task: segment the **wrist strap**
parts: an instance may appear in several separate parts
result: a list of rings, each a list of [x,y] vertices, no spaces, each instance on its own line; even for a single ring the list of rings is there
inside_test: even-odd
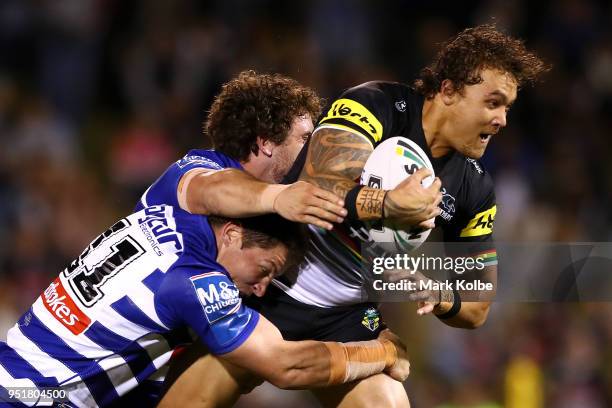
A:
[[[392,367],[397,362],[397,350],[394,344],[390,341],[386,339],[384,340],[377,340],[345,343],[333,342],[324,342],[324,344],[330,352],[330,376],[328,381],[328,385],[340,384],[363,378],[382,372],[384,369]]]
[[[452,306],[447,312],[440,315],[436,315],[439,319],[443,319],[442,320],[451,318],[458,314],[461,308],[461,301],[459,293],[457,289],[453,287],[453,302]]]
[[[365,187],[361,185],[357,185],[346,194],[345,201],[345,206],[347,210],[347,218],[351,220],[359,220],[357,211],[356,204],[357,197],[359,192]]]

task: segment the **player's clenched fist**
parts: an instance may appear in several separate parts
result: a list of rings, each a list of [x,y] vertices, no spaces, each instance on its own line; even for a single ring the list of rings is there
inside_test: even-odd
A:
[[[333,228],[332,223],[342,223],[347,211],[343,208],[344,202],[341,198],[330,192],[307,182],[299,181],[288,186],[278,193],[275,199],[273,207],[278,214],[287,219],[293,221],[311,224],[330,230]]]
[[[433,174],[430,170],[425,168],[421,168],[393,189],[387,192],[384,203],[384,217],[396,220],[403,225],[409,226],[420,225],[426,228],[434,228],[433,219],[440,214],[440,210],[438,206],[442,199],[442,195],[440,191],[441,185],[440,179],[436,178],[432,184],[426,188],[421,184],[424,179]]]
[[[392,342],[395,347],[397,354],[397,356],[394,364],[384,370],[384,372],[396,380],[402,382],[406,380],[410,372],[410,365],[407,354],[406,346],[401,342],[400,338],[387,328],[379,334],[378,339],[382,341],[385,340]]]

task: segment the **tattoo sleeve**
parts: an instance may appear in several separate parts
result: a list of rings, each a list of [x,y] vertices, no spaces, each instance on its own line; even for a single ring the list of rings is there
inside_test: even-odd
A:
[[[353,188],[357,183],[367,159],[373,150],[371,143],[363,137],[351,132],[334,129],[327,129],[323,128],[314,134],[310,143],[305,165],[299,179],[307,181],[336,194],[341,197],[346,197],[347,192]],[[365,197],[359,205],[365,209],[374,205],[369,198]]]

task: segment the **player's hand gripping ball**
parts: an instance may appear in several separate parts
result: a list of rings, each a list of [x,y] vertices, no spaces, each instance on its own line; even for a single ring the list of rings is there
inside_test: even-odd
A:
[[[435,178],[433,166],[424,151],[414,142],[407,138],[398,136],[387,139],[377,146],[369,157],[364,167],[361,177],[361,184],[372,187],[387,190],[391,190],[419,169],[424,167],[432,171],[432,175],[424,179],[422,185],[427,188],[432,184]],[[393,243],[398,252],[407,252],[417,249],[428,237],[431,230],[415,227],[405,230],[398,227],[392,219],[385,219],[381,221],[366,223],[370,236],[374,242],[383,243]]]

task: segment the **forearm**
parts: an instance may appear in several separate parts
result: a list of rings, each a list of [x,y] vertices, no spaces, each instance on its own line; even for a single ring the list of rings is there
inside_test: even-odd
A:
[[[282,388],[302,388],[335,385],[357,380],[379,373],[395,364],[397,357],[397,351],[392,343],[386,340],[371,340],[373,341],[348,343],[328,342],[324,343],[311,341],[295,342],[288,342],[289,348],[288,353],[284,354],[283,367],[279,367],[280,371],[284,372],[282,382]]]
[[[455,292],[451,290],[443,290],[441,293],[441,303],[434,309],[434,313],[439,316],[451,311],[454,303],[456,309],[459,307],[458,313],[452,317],[440,319],[446,324],[453,327],[472,329],[478,328],[486,321],[488,314],[491,302],[494,299],[497,287],[497,265],[485,266],[484,270],[477,272],[468,272],[463,277],[469,281],[475,281],[479,280],[491,285],[492,290],[458,290]],[[459,294],[458,304],[454,294]]]
[[[445,324],[452,327],[470,329],[475,329],[483,325],[487,318],[490,306],[490,302],[461,302],[461,308],[455,316],[440,320]],[[437,315],[442,315],[450,310],[453,304],[449,302],[443,302],[433,311]]]
[[[277,378],[271,379],[273,383],[281,388],[290,389],[298,389],[302,388],[323,386],[327,385],[330,378],[331,366],[330,352],[323,342],[311,341],[287,342],[286,352],[276,363],[274,374]]]
[[[178,190],[179,202],[183,208],[192,213],[206,215],[212,214],[227,217],[249,217],[274,212],[274,200],[279,191],[288,186],[273,185],[260,181],[243,171],[235,169],[226,169],[221,171],[211,172],[202,172],[194,175],[186,174],[181,181]]]

